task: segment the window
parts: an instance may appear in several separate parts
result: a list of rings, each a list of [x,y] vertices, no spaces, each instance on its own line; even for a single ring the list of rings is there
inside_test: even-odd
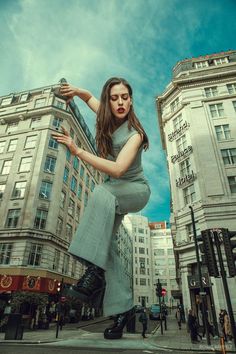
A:
[[[228,59],[229,58],[226,57],[222,58],[214,59],[214,64],[216,65],[220,65],[226,63],[228,63]]]
[[[86,187],[89,188],[90,182],[90,177],[87,173],[85,179],[85,181]]]
[[[71,241],[72,237],[72,226],[70,224],[66,224],[66,237],[69,242]]]
[[[60,128],[61,124],[63,121],[63,120],[64,119],[55,117],[54,116],[52,125],[56,128],[58,128],[56,129]]]
[[[95,183],[92,179],[91,184],[91,191],[93,191],[95,187]]]
[[[215,126],[215,129],[218,142],[219,141],[226,140],[231,138],[229,126],[229,124],[227,124],[223,125]]]
[[[142,286],[146,286],[146,279],[144,278],[140,278],[140,285]]]
[[[64,170],[63,180],[66,184],[68,182],[69,174],[69,170],[66,166]]]
[[[66,109],[66,105],[64,101],[61,101],[57,99],[54,99],[54,106],[60,109]]]
[[[24,181],[20,181],[22,182],[16,182],[13,190],[12,197],[13,198],[23,198],[25,194],[26,184],[28,182]]]
[[[79,184],[77,195],[80,200],[82,199],[82,186],[83,185]]]
[[[71,272],[71,276],[74,277],[76,273],[76,259],[72,259],[72,265]]]
[[[17,130],[18,128],[18,122],[10,122],[12,123],[8,123],[7,128],[7,130],[5,131],[9,132],[13,132]]]
[[[190,241],[192,241],[194,236],[193,233],[193,227],[192,223],[189,224],[188,225],[187,223],[186,228],[188,239]],[[201,232],[200,227],[198,221],[195,221],[196,235],[199,236],[201,235]]]
[[[194,63],[196,69],[204,68],[209,66],[208,63],[208,61],[200,61],[202,62],[198,62]]]
[[[67,274],[69,270],[69,255],[68,255],[64,253],[63,264],[62,268],[62,272],[63,274]]]
[[[168,261],[168,265],[175,265],[175,259],[173,258],[169,258]]]
[[[141,236],[139,236],[139,241],[140,243],[144,243],[145,242],[145,238]]]
[[[139,254],[145,254],[145,248],[141,247],[139,247]]]
[[[65,207],[66,193],[63,191],[61,191],[60,203],[60,207],[63,208]]]
[[[56,249],[55,248],[53,263],[53,270],[58,271],[59,271],[60,255],[60,251]]]
[[[40,209],[37,209],[36,215],[34,223],[34,227],[37,229],[45,229],[46,225],[47,216],[48,212],[44,210]]]
[[[20,102],[26,102],[28,98],[29,94],[27,93],[23,94],[22,94],[20,98]]]
[[[3,163],[1,174],[3,175],[7,175],[9,174],[12,162],[12,160],[5,160]]]
[[[84,174],[84,167],[82,164],[80,167],[80,177],[83,178]]]
[[[70,161],[71,155],[71,153],[69,149],[67,147],[66,154],[66,160],[69,161]]]
[[[35,104],[34,108],[39,108],[45,106],[46,102],[46,98],[40,98],[35,100]]]
[[[16,150],[17,143],[18,139],[11,139],[8,146],[8,152],[12,152]]]
[[[72,175],[71,184],[71,191],[75,193],[76,193],[77,185],[77,179],[73,176]]]
[[[154,251],[154,255],[157,256],[164,256],[165,254],[165,250],[163,249],[155,249]]]
[[[63,220],[60,218],[58,218],[57,223],[56,232],[57,236],[60,236],[62,233],[63,224]]]
[[[78,204],[76,208],[76,213],[75,217],[76,221],[79,221],[80,215],[80,207]]]
[[[1,104],[2,106],[6,105],[10,105],[12,101],[13,97],[14,96],[9,96],[11,97],[4,98],[2,99]]]
[[[71,127],[70,131],[70,135],[72,139],[74,138],[75,134],[73,129]]]
[[[236,113],[236,101],[231,102],[233,103],[233,106]]]
[[[196,199],[196,195],[194,187],[194,184],[193,184],[188,187],[184,189],[183,188],[184,200],[185,205],[186,205],[195,201]]]
[[[180,152],[184,150],[187,146],[187,144],[186,135],[183,135],[183,136],[179,138],[176,142],[177,147],[177,151]]]
[[[79,165],[79,161],[77,157],[75,155],[73,161],[73,166],[76,171],[78,171]]]
[[[213,87],[205,88],[205,96],[208,97],[213,97],[218,95],[218,91],[216,86]]]
[[[50,173],[54,173],[55,169],[56,162],[56,158],[49,156],[47,156],[45,161],[44,170],[46,172]]]
[[[0,184],[0,201],[3,197],[3,195],[5,190],[6,184],[2,184],[4,183]]]
[[[183,121],[182,114],[178,115],[173,121],[173,126],[174,130],[176,130],[180,128],[183,124]]]
[[[190,158],[187,159],[180,163],[180,171],[181,177],[183,177],[190,174],[191,172],[191,167]]]
[[[236,83],[231,83],[233,84],[229,84],[225,85],[227,86],[228,93],[231,94],[236,93]]]
[[[32,161],[32,157],[23,157],[21,160],[19,168],[19,172],[26,172],[30,171],[30,166]]]
[[[230,190],[232,194],[235,193],[236,193],[236,176],[229,176],[228,179]]]
[[[170,105],[171,112],[173,112],[177,110],[180,106],[180,104],[179,97],[177,97]]]
[[[38,127],[41,123],[41,117],[34,117],[36,118],[32,118],[31,123],[31,128],[33,128]]]
[[[219,104],[215,104],[209,105],[211,117],[214,118],[225,116],[224,115],[223,103],[217,103]]]
[[[54,140],[52,136],[50,136],[49,143],[49,145],[48,146],[53,149],[58,149],[58,143],[55,139]]]
[[[10,262],[11,254],[13,246],[13,244],[11,243],[1,243],[0,246],[0,264],[9,264]]]
[[[74,200],[70,198],[69,203],[68,210],[68,214],[72,216],[74,216],[75,208],[75,204]]]
[[[138,228],[138,233],[143,234],[144,234],[144,229],[142,228]]]
[[[50,199],[51,196],[52,184],[51,182],[43,181],[42,181],[39,194],[39,197],[45,199]]]
[[[17,226],[20,215],[20,209],[10,209],[8,212],[6,223],[6,227],[12,228],[16,228]]]
[[[40,266],[41,259],[43,246],[42,244],[31,244],[30,253],[29,251],[28,265],[39,266]]]
[[[236,148],[233,148],[229,149],[222,149],[221,152],[224,164],[226,165],[228,164],[233,165],[231,164],[236,164]]]
[[[34,136],[30,136],[26,137],[25,145],[24,148],[26,149],[30,149],[35,147],[36,146],[37,136],[38,135],[32,135]]]
[[[84,206],[87,206],[88,198],[88,193],[89,192],[85,191],[84,198]]]
[[[3,153],[5,145],[6,142],[4,141],[0,141],[0,153]]]

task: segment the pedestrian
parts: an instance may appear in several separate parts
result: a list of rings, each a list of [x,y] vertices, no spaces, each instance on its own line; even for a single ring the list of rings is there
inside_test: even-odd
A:
[[[197,343],[199,342],[197,338],[198,336],[198,328],[196,316],[193,313],[192,309],[189,309],[188,316],[188,326],[190,333],[191,342],[193,343]]]
[[[224,327],[225,341],[231,341],[232,339],[232,333],[230,321],[227,311],[225,309],[224,314],[224,325],[223,325]]]
[[[142,324],[142,336],[143,338],[147,338],[146,333],[147,329],[147,325],[148,321],[146,310],[147,309],[143,308],[139,317],[139,322],[143,323]]]
[[[125,214],[132,212],[137,212],[144,208],[150,198],[150,189],[142,170],[141,159],[142,151],[148,149],[148,138],[140,122],[134,113],[133,104],[132,89],[128,82],[121,78],[111,78],[105,84],[102,90],[100,103],[88,90],[76,88],[68,84],[62,84],[60,92],[67,99],[67,105],[74,96],[81,98],[96,114],[96,141],[99,156],[86,151],[75,144],[65,127],[62,128],[62,134],[54,132],[53,137],[60,143],[65,144],[72,154],[95,169],[105,174],[104,182],[100,185],[96,186],[90,198],[75,235],[69,248],[69,252],[87,264],[87,270],[77,284],[71,288],[71,294],[91,306],[100,308],[104,296],[103,306],[105,316],[117,315],[113,327],[105,329],[104,336],[108,339],[121,338],[124,326],[135,314],[129,280],[122,272],[122,265],[117,250],[118,246],[115,237],[118,228]]]
[[[224,339],[226,338],[224,330],[224,319],[225,311],[224,309],[220,309],[219,318],[219,323],[222,336],[223,334]]]
[[[181,312],[179,308],[177,308],[175,316],[176,318],[179,330],[181,330],[181,325],[182,319]]]

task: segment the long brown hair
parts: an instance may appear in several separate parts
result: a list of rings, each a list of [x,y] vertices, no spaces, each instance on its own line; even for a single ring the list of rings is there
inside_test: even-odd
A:
[[[129,94],[132,100],[132,88],[126,80],[122,78],[112,77],[104,84],[101,95],[99,109],[97,113],[96,126],[96,137],[95,137],[99,155],[105,159],[109,154],[113,156],[112,135],[116,127],[114,116],[111,111],[110,104],[110,91],[113,86],[121,83],[127,87]],[[135,114],[133,108],[132,104],[127,115],[128,125],[129,131],[132,127],[136,130],[143,136],[143,146],[145,150],[149,147],[149,143],[147,135],[139,120]]]

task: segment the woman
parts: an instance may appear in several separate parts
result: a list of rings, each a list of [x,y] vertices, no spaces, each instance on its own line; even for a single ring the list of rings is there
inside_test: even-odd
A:
[[[192,344],[193,343],[197,343],[199,342],[197,338],[198,334],[197,327],[197,321],[196,317],[193,313],[192,309],[189,309],[188,316],[188,328],[190,332],[190,336]]]
[[[142,126],[134,113],[132,102],[132,89],[126,80],[119,78],[111,78],[105,84],[102,90],[100,103],[89,91],[63,84],[60,91],[62,95],[66,97],[68,103],[75,95],[80,98],[97,114],[96,125],[96,140],[99,157],[76,146],[67,131],[63,128],[63,135],[57,133],[53,134],[54,138],[68,147],[72,154],[106,175],[103,183],[95,188],[90,198],[79,226],[68,251],[88,263],[88,267],[84,275],[72,289],[73,294],[82,301],[94,306],[99,305],[104,297],[104,315],[109,316],[118,314],[112,328],[107,328],[104,333],[105,338],[109,339],[116,338],[121,338],[123,329],[129,320],[134,314],[132,296],[129,283],[125,276],[121,273],[122,267],[117,251],[117,245],[115,237],[117,231],[125,214],[132,212],[137,212],[144,208],[150,198],[150,189],[147,181],[144,176],[141,161],[142,150],[148,148],[148,138]]]

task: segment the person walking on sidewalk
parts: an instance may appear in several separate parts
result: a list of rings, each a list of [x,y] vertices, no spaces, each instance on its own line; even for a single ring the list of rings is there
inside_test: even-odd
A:
[[[121,338],[124,326],[135,314],[129,280],[122,272],[123,267],[118,254],[118,244],[115,236],[125,214],[142,210],[146,205],[150,196],[150,187],[144,175],[141,161],[142,151],[147,149],[149,144],[147,136],[140,122],[134,113],[132,88],[125,79],[113,77],[106,82],[102,90],[100,102],[89,91],[71,86],[67,83],[61,85],[60,93],[67,101],[68,105],[75,95],[82,99],[96,114],[96,141],[99,156],[86,151],[75,144],[68,131],[63,126],[62,133],[53,133],[53,137],[60,143],[64,144],[75,157],[106,175],[104,181],[101,185],[96,186],[89,200],[75,235],[72,240],[68,251],[87,264],[87,270],[77,284],[71,288],[70,294],[93,307],[100,307],[104,298],[103,308],[105,316],[117,315],[113,327],[105,329],[104,336],[108,339]]]
[[[181,330],[182,315],[180,310],[181,309],[177,308],[175,316],[176,318],[179,330]]]
[[[189,309],[188,318],[188,327],[190,334],[191,342],[193,343],[197,343],[200,341],[197,339],[198,335],[198,328],[196,316],[193,313],[192,309]]]
[[[139,317],[139,322],[143,323],[142,324],[142,336],[143,338],[147,338],[146,334],[147,328],[147,326],[148,320],[147,315],[145,307],[143,310],[142,308],[142,311]]]

